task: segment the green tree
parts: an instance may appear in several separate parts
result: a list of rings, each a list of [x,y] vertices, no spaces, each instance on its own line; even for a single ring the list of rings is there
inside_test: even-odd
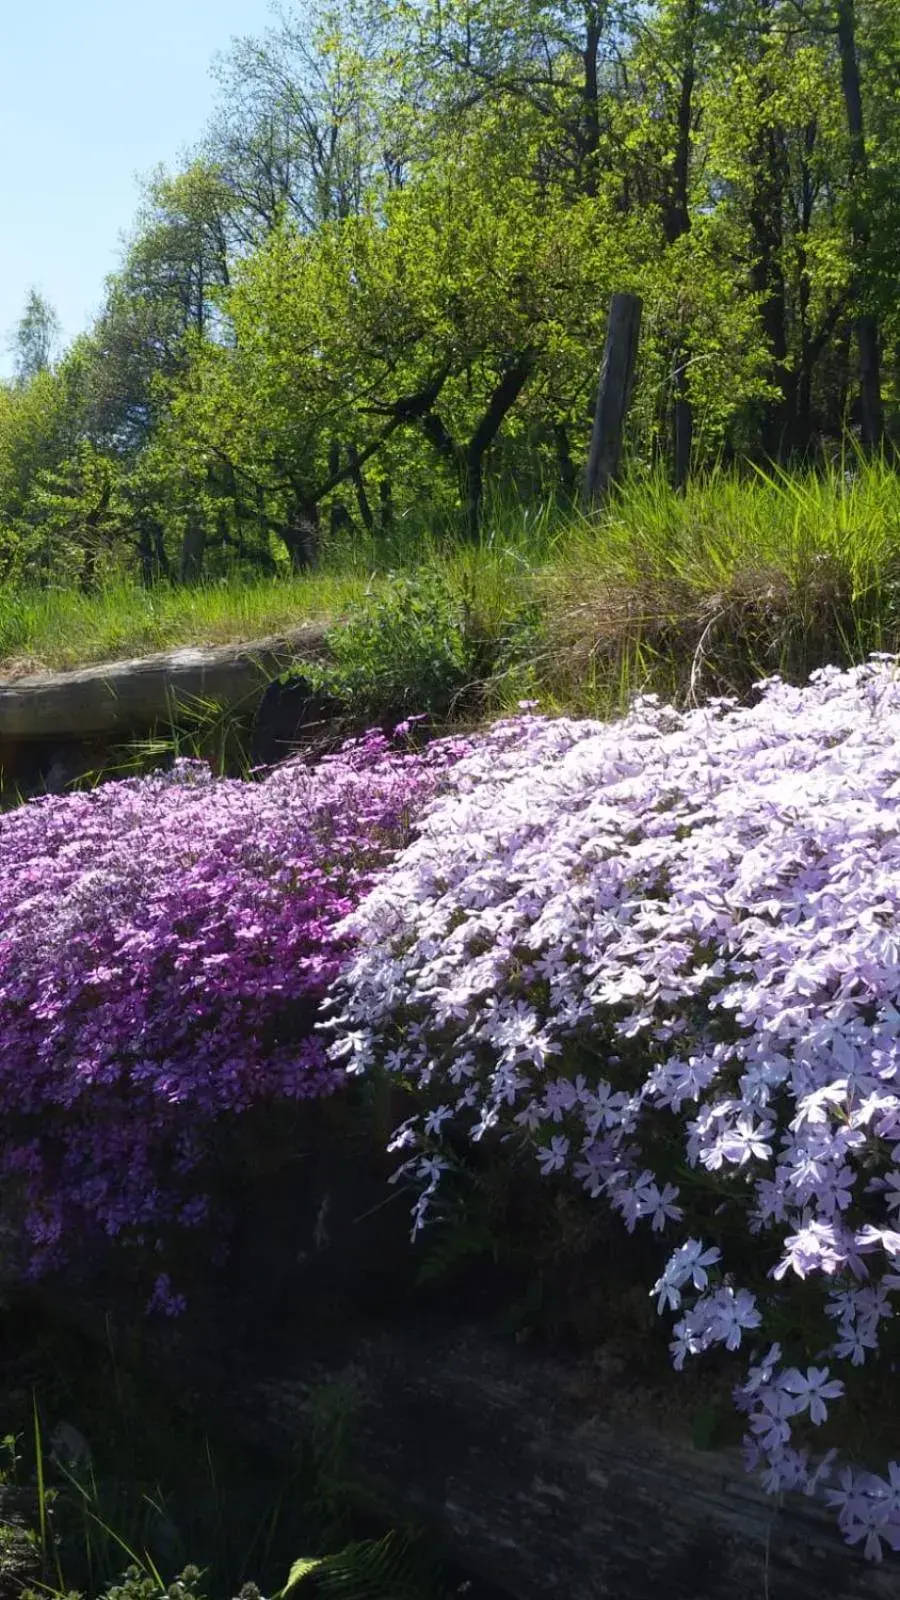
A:
[[[152,434],[164,392],[159,380],[172,379],[186,369],[189,339],[201,339],[221,333],[217,296],[229,283],[229,221],[233,200],[228,186],[216,169],[195,161],[184,172],[171,176],[160,170],[151,179],[120,270],[108,280],[105,305],[84,345],[86,425],[94,442],[121,452],[139,450]]]
[[[60,327],[58,316],[49,301],[33,287],[29,292],[23,313],[10,338],[10,348],[13,356],[16,381],[21,385],[27,384],[32,378],[49,369],[59,343]]]

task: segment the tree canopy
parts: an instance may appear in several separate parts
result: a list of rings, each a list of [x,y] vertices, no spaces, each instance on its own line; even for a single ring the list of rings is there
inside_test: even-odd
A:
[[[812,460],[851,432],[868,451],[900,439],[900,31],[895,0],[350,0],[323,0],[314,11],[287,10],[263,38],[238,40],[215,65],[221,99],[209,126],[179,171],[153,173],[96,322],[60,356],[53,310],[33,291],[14,337],[15,379],[0,389],[0,580],[96,582],[108,564],[189,581],[236,563],[263,570],[314,561],[326,527],[375,531],[397,516],[423,515],[476,536],[486,495],[575,498],[587,449],[610,294],[630,290],[643,298],[642,338],[626,448],[633,470],[664,462],[676,483],[715,460],[788,463]]]

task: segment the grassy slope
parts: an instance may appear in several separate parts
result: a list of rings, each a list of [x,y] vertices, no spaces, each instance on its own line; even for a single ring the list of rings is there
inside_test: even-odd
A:
[[[744,480],[723,472],[677,496],[658,480],[632,487],[597,529],[574,530],[563,557],[544,577],[548,615],[549,681],[566,703],[598,704],[627,698],[636,688],[651,689],[683,702],[708,693],[744,693],[755,679],[775,671],[800,682],[820,664],[859,661],[875,650],[900,651],[900,475],[879,461],[856,472]]]
[[[278,634],[302,622],[327,618],[339,613],[364,591],[366,577],[353,572],[327,572],[311,577],[252,582],[231,581],[192,588],[159,587],[149,590],[127,582],[110,583],[90,597],[77,591],[0,590],[0,676],[15,678],[29,673],[67,669],[96,662],[142,656],[188,644],[221,644]]]
[[[301,621],[338,616],[389,568],[424,566],[442,569],[488,632],[502,631],[504,618],[528,596],[537,601],[545,622],[535,650],[535,681],[545,703],[601,712],[614,709],[638,689],[653,689],[682,700],[712,692],[743,692],[755,678],[778,669],[798,679],[823,662],[859,659],[873,650],[900,650],[900,475],[880,462],[846,474],[837,468],[825,476],[739,479],[725,471],[693,485],[679,498],[660,479],[632,483],[598,519],[497,512],[478,550],[438,543],[412,528],[388,550],[362,544],[331,554],[317,573],[301,578],[213,585],[191,590],[112,585],[93,598],[67,592],[0,592],[0,674],[9,676],[166,649],[180,644],[225,642],[276,633]]]

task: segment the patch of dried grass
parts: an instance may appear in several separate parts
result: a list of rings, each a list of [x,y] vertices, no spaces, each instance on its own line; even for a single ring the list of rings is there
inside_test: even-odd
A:
[[[713,695],[734,695],[746,701],[759,678],[776,673],[801,683],[818,665],[847,662],[852,655],[857,623],[850,575],[839,562],[821,556],[794,575],[774,566],[739,569],[721,588],[703,591],[677,575],[628,578],[591,569],[576,569],[552,575],[545,587],[548,647],[545,666],[556,689],[570,696],[589,681],[600,692],[605,684],[611,693],[657,690],[681,704],[695,704]]]
[[[55,670],[39,657],[26,655],[18,655],[0,662],[0,680],[5,684],[11,684],[28,677],[45,675]]]

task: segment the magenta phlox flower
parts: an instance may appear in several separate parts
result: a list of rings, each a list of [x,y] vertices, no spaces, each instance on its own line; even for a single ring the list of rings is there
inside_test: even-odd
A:
[[[254,783],[215,779],[201,763],[177,762],[171,771],[102,786],[95,791],[30,803],[0,816],[0,1111],[0,1186],[21,1220],[22,1270],[33,1274],[59,1267],[93,1238],[139,1243],[149,1230],[168,1236],[211,1222],[202,1173],[223,1118],[330,1094],[343,1084],[347,1070],[368,1071],[373,1051],[366,1029],[348,1030],[343,1065],[329,1056],[315,1029],[326,994],[348,959],[349,935],[337,931],[393,855],[410,838],[411,820],[466,746],[454,740],[413,755],[400,753],[379,733],[351,743],[315,768],[291,760]],[[163,1274],[149,1298],[152,1308],[172,1315],[181,1298]]]

